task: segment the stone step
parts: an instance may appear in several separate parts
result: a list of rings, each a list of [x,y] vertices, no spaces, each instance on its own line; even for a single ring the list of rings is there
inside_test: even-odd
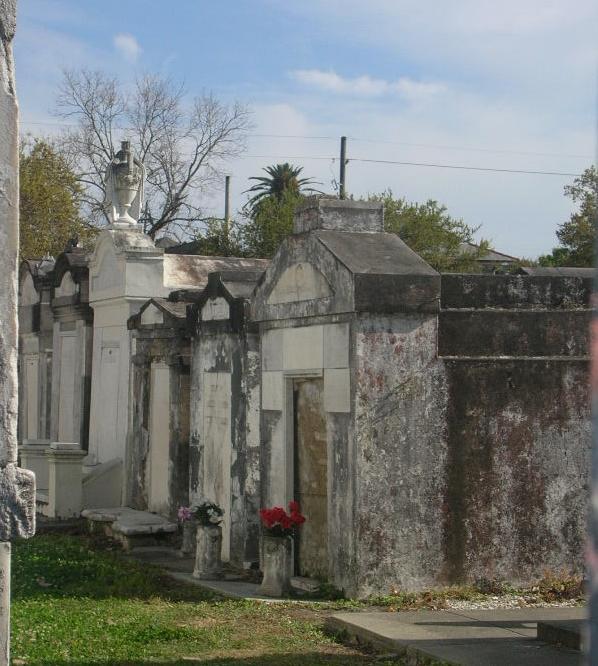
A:
[[[559,644],[558,647],[536,639],[537,623],[555,620],[583,619],[585,612],[584,608],[524,608],[519,609],[428,611],[372,612],[339,613],[328,617],[326,623],[329,632],[396,654],[415,666],[421,666],[439,662],[459,666],[507,666],[522,664],[529,666],[582,666],[582,657],[580,652]]]
[[[313,594],[318,592],[320,588],[320,582],[314,579],[306,577],[299,576],[295,576],[290,579],[291,586],[295,591],[304,593],[308,593]]]
[[[178,526],[166,518],[157,514],[132,509],[128,507],[116,507],[111,508],[86,509],[80,514],[89,522],[91,532],[100,528],[107,536],[120,542],[125,550],[129,550],[139,547],[158,546],[162,545],[178,534]]]
[[[537,639],[554,645],[567,647],[576,650],[582,650],[583,638],[585,624],[584,620],[567,620],[538,622],[537,631]]]

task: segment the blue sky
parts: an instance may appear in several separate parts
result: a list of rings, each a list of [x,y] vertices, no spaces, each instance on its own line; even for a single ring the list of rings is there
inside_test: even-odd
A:
[[[329,190],[338,170],[338,136],[349,135],[349,158],[356,158],[579,173],[590,164],[595,153],[598,4],[593,0],[379,0],[306,0],[299,3],[276,0],[170,0],[19,0],[19,22],[15,49],[23,131],[39,134],[56,132],[58,119],[52,116],[53,100],[63,67],[100,68],[130,81],[140,72],[158,72],[184,81],[189,97],[209,90],[225,101],[239,100],[252,108],[254,128],[245,155],[228,166],[233,178],[233,204],[238,208],[245,200],[249,177],[268,164],[289,159]],[[391,188],[395,194],[417,201],[433,198],[445,203],[452,214],[481,229],[478,235],[490,239],[497,249],[516,255],[535,256],[556,244],[554,231],[572,209],[562,190],[572,177],[496,173],[357,162],[348,164],[348,190],[356,196]],[[206,197],[205,212],[221,214],[222,191]]]

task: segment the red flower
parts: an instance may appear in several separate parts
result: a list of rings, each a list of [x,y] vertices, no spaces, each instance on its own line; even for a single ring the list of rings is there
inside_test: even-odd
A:
[[[305,518],[300,512],[300,507],[297,502],[293,501],[289,503],[289,514],[283,508],[278,506],[260,509],[259,513],[261,521],[265,528],[272,531],[275,536],[283,536],[293,532],[291,531],[305,522]]]

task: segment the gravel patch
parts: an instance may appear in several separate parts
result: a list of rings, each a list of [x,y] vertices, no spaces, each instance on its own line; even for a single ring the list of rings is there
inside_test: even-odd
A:
[[[584,599],[572,599],[553,602],[542,601],[533,596],[526,596],[513,594],[487,597],[480,600],[446,600],[446,608],[456,610],[478,610],[509,609],[531,607],[535,608],[544,607],[575,607],[586,604]]]

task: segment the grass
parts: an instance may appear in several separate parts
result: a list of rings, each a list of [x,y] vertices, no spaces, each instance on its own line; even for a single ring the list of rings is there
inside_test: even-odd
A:
[[[196,664],[253,666],[282,664],[286,666],[379,664],[397,664],[337,643],[323,632],[322,627],[327,605],[296,606],[221,599],[196,587],[180,584],[167,577],[157,568],[123,558],[119,553],[96,549],[96,544],[85,537],[47,535],[14,544],[13,556],[12,654],[14,665],[89,665]]]
[[[386,596],[364,602],[338,599],[338,591],[323,589],[329,599],[291,604],[265,604],[260,602],[225,600],[194,586],[179,583],[168,577],[158,568],[126,558],[118,551],[106,549],[105,543],[83,536],[40,535],[30,540],[16,543],[13,549],[13,594],[12,621],[14,665],[122,665],[137,666],[155,664],[167,666],[196,664],[254,666],[302,666],[328,664],[339,666],[401,664],[340,644],[322,630],[325,617],[336,610],[376,607],[392,611],[426,608],[445,608],[451,600],[476,601],[505,594],[520,594],[532,603],[560,601],[567,599],[583,600],[582,579],[562,573],[547,572],[536,585],[523,589],[515,589],[499,581],[480,581],[475,585],[463,585],[414,593],[397,590]]]

